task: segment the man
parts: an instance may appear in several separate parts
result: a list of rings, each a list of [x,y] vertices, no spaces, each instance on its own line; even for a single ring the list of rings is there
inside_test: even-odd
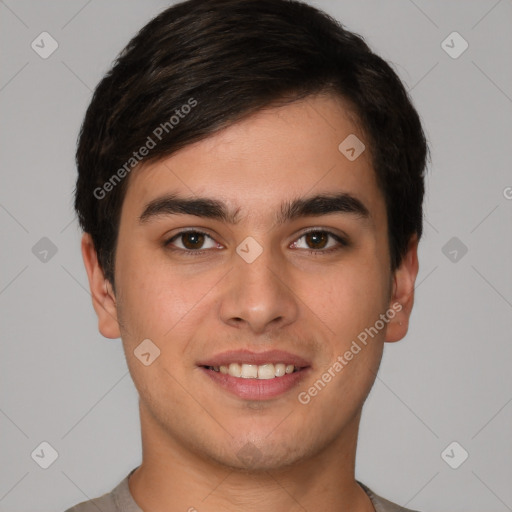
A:
[[[121,337],[130,373],[138,390],[143,450],[142,462],[107,495],[72,507],[66,512],[200,511],[406,511],[377,495],[354,477],[357,437],[363,404],[376,378],[385,342],[395,342],[406,336],[418,269],[417,249],[422,230],[423,177],[428,150],[420,120],[395,72],[363,40],[311,5],[289,0],[191,0],[172,6],[147,24],[132,40],[97,87],[83,123],[77,151],[78,176],[75,205],[83,232],[82,251],[100,331],[107,338]]]

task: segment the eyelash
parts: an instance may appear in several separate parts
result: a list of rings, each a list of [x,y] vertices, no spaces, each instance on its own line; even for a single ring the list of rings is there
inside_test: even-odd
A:
[[[344,238],[327,230],[321,229],[312,229],[302,233],[297,240],[299,240],[308,234],[313,233],[323,233],[335,239],[339,245],[328,249],[302,249],[315,256],[329,254],[340,250],[349,246],[348,241]],[[178,233],[164,242],[164,247],[169,250],[175,252],[180,252],[187,256],[200,256],[207,252],[213,249],[197,250],[191,250],[171,247],[171,243],[178,238],[188,233],[200,234],[214,240],[209,234],[200,230],[194,229],[192,230],[186,230]]]

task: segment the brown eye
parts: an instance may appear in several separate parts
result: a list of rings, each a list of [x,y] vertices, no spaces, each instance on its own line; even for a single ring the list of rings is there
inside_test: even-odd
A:
[[[181,235],[184,247],[188,249],[196,249],[201,248],[205,238],[204,234],[197,232],[188,232]]]
[[[315,232],[310,232],[304,235],[308,244],[313,249],[323,249],[327,243],[329,236],[325,232],[317,231],[313,231]]]
[[[315,230],[311,230],[302,234],[297,241],[293,243],[293,248],[306,249],[309,253],[317,255],[326,254],[343,249],[349,245],[348,241],[342,237],[329,231],[317,229]],[[302,239],[306,243],[299,243]],[[328,240],[330,239],[334,242],[332,243]]]
[[[195,230],[191,230],[187,231],[183,231],[177,234],[165,242],[164,244],[168,249],[173,250],[180,251],[185,254],[199,254],[203,253],[203,250],[211,249],[216,247],[216,242],[211,236],[203,232]],[[210,246],[204,246],[208,244],[208,240],[210,242]]]

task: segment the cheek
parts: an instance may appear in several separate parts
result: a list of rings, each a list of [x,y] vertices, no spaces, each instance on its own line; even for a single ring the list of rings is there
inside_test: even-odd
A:
[[[199,319],[206,316],[208,308],[208,291],[213,290],[219,279],[219,274],[204,272],[191,272],[192,266],[185,265],[181,268],[165,259],[157,259],[148,253],[132,251],[130,255],[126,256],[120,262],[116,274],[122,294],[118,307],[119,318],[126,327],[126,340],[131,344],[146,338],[152,339],[162,347],[168,345],[169,338],[178,339],[181,332],[198,323]]]
[[[123,255],[116,260],[116,278],[119,288],[118,315],[127,332],[122,338],[130,343],[135,343],[140,339],[161,337],[165,323],[167,331],[171,326],[173,318],[169,316],[168,305],[173,304],[179,315],[180,309],[180,301],[176,290],[157,267],[152,262],[148,255],[134,246],[128,251],[120,244],[118,254]]]
[[[386,277],[375,261],[366,264],[362,261],[356,265],[340,265],[320,278],[316,276],[309,279],[304,279],[302,296],[308,296],[307,291],[309,289],[309,298],[306,302],[311,308],[337,335],[353,335],[368,326],[369,323],[373,324],[380,313],[384,311],[387,305],[386,299],[388,288]]]
[[[385,330],[372,335],[368,334],[369,330],[386,310],[387,280],[377,263],[373,260],[371,263],[337,268],[336,272],[322,278],[323,291],[315,296],[314,309],[321,312],[322,319],[329,328],[329,340],[322,348],[323,354],[319,354],[319,365],[309,384],[311,390],[315,393],[316,386],[323,389],[311,403],[311,411],[322,419],[328,410],[334,425],[346,420],[346,414],[354,414],[372,387],[382,355]],[[320,380],[329,382],[324,389],[316,383]],[[342,403],[343,407],[336,408],[332,405]]]

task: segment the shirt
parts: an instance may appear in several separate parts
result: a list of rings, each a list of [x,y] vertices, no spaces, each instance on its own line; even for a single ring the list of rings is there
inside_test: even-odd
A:
[[[143,512],[141,508],[137,505],[130,492],[128,482],[130,475],[138,468],[136,467],[110,492],[94,499],[79,503],[64,512]],[[376,512],[418,512],[413,510],[407,509],[389,501],[377,495],[366,486],[360,482],[356,480],[369,497],[373,505]]]

